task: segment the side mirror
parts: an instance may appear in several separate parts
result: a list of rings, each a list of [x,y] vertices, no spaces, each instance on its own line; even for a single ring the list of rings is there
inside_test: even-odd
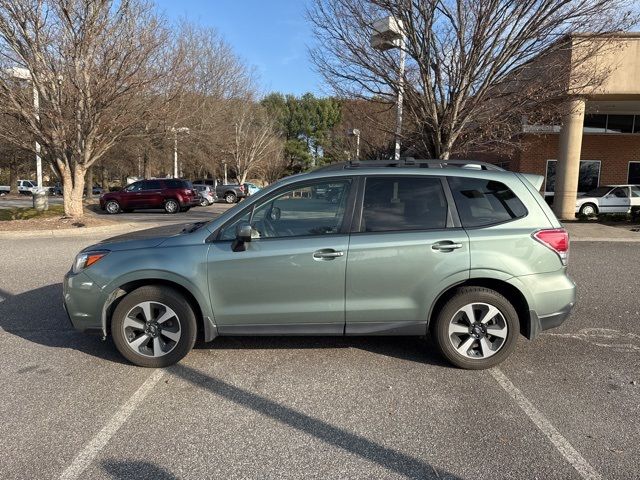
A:
[[[232,244],[232,250],[235,252],[242,251],[246,251],[246,242],[251,242],[251,237],[252,229],[251,225],[247,224],[241,224],[236,227],[236,238]]]
[[[278,207],[273,206],[269,214],[270,220],[277,221],[281,218],[281,209]]]

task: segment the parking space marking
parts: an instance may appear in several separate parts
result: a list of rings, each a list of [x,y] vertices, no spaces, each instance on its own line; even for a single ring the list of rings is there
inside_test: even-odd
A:
[[[601,476],[551,423],[524,395],[508,378],[499,368],[493,368],[488,371],[497,382],[512,398],[515,402],[525,413],[536,426],[549,440],[559,452],[573,467],[580,475],[584,480],[602,480]]]
[[[98,454],[107,444],[112,437],[122,426],[131,414],[144,399],[163,376],[165,372],[158,368],[119,409],[104,427],[99,431],[76,457],[60,476],[60,480],[76,480],[92,462]]]

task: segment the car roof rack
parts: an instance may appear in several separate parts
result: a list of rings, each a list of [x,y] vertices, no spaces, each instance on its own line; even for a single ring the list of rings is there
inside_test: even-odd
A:
[[[320,168],[317,170],[334,170],[347,169],[370,168],[465,168],[479,170],[506,171],[504,169],[488,162],[472,160],[452,159],[445,160],[441,159],[417,159],[410,157],[406,157],[398,160],[371,160],[343,162],[329,165]]]

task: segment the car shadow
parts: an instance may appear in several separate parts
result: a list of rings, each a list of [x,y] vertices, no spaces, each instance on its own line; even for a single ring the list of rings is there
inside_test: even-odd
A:
[[[197,349],[221,350],[254,350],[277,349],[329,349],[352,348],[363,350],[380,355],[418,363],[451,368],[449,364],[439,355],[429,339],[423,337],[409,336],[349,336],[339,337],[331,336],[327,337],[309,336],[298,337],[294,336],[280,336],[276,337],[262,336],[238,336],[234,337],[219,337],[208,343],[199,342],[195,345]]]
[[[101,462],[102,469],[114,479],[141,479],[166,480],[176,480],[179,478],[166,470],[148,461],[122,460],[109,459]]]
[[[102,341],[99,337],[78,332],[72,326],[62,305],[62,283],[56,283],[14,295],[0,289],[0,328],[9,333],[38,344],[51,347],[75,349],[87,354],[118,363],[126,363],[117,352],[111,340]],[[244,350],[283,349],[354,348],[385,356],[413,362],[450,368],[449,364],[440,357],[429,341],[419,337],[391,336],[356,337],[302,337],[290,336],[268,337],[248,337],[219,337],[211,342],[196,344],[197,349],[223,350],[227,349]]]
[[[61,283],[56,283],[14,295],[0,289],[0,328],[6,332],[37,344],[49,347],[72,349],[106,360],[117,363],[126,363],[118,353],[110,340],[103,341],[97,336],[84,334],[75,330],[71,324],[62,305],[63,296]]]
[[[202,372],[183,364],[177,364],[167,369],[174,375],[198,387],[226,400],[245,408],[249,408],[258,413],[320,440],[328,444],[381,466],[406,478],[419,479],[443,479],[454,480],[460,478],[425,461],[389,447],[384,446],[367,438],[306,414]]]

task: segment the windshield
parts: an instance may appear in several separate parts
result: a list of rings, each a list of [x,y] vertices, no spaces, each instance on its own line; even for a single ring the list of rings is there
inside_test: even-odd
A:
[[[611,187],[598,187],[587,192],[585,196],[596,197],[602,197],[606,195],[611,189]]]

